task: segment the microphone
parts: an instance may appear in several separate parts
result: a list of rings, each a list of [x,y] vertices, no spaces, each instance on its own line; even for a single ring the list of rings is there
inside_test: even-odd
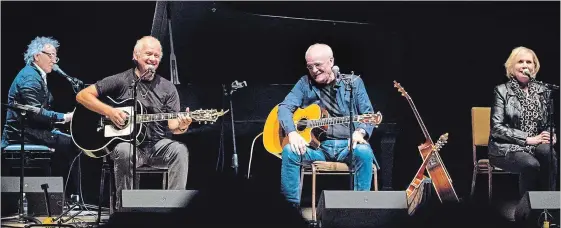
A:
[[[534,78],[531,74],[529,70],[529,68],[528,70],[527,68],[523,70],[523,74],[533,79]]]
[[[152,65],[148,65],[146,70],[141,76],[138,80],[146,78],[149,74],[154,74],[155,72],[155,66]]]
[[[148,71],[151,73],[155,73],[155,66],[152,65],[148,65],[147,70]]]
[[[60,69],[60,67],[56,64],[53,65],[53,70],[65,77],[68,78],[70,78],[70,76]]]
[[[332,68],[332,72],[334,73],[336,77],[339,77],[340,75],[340,68],[336,65],[335,64]]]
[[[53,65],[53,70],[55,71],[67,79],[69,82],[74,83],[82,84],[84,83],[80,80],[76,78],[70,76],[60,69],[60,67],[56,64]]]

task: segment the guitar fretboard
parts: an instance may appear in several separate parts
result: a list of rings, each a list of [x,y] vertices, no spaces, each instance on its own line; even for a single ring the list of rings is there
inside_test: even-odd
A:
[[[178,118],[179,114],[183,114],[187,116],[189,116],[194,119],[196,119],[197,118],[193,116],[186,112],[180,112],[178,113],[166,113],[150,114],[146,114],[138,115],[137,118],[137,122],[148,122],[161,121],[165,120],[174,119]]]
[[[317,127],[322,126],[339,124],[348,123],[350,118],[349,116],[344,116],[346,117],[334,117],[326,118],[315,120],[310,120],[308,123],[308,127]],[[353,116],[353,122],[357,122],[359,116]]]

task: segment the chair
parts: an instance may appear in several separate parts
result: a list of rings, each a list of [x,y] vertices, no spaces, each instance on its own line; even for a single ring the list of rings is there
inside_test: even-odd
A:
[[[487,147],[489,141],[490,131],[491,107],[472,107],[471,113],[472,121],[472,138],[473,160],[474,167],[471,188],[470,197],[473,197],[475,190],[476,178],[478,174],[488,174],[488,198],[490,203],[492,196],[492,174],[510,174],[510,172],[505,171],[500,168],[491,165],[488,159],[478,159],[476,151],[478,146],[483,146]]]
[[[316,214],[316,175],[349,175],[349,168],[346,163],[338,162],[315,161],[310,164],[303,165],[301,171],[300,186],[300,195],[302,190],[304,177],[305,174],[312,175],[312,219],[315,223],[317,221]],[[378,191],[378,181],[377,168],[375,164],[373,164],[373,183],[374,191]]]
[[[100,223],[101,207],[103,198],[104,186],[105,179],[108,175],[109,179],[109,205],[110,210],[109,214],[112,215],[115,210],[115,204],[116,202],[114,197],[116,193],[114,187],[114,178],[113,163],[108,161],[111,160],[106,158],[108,157],[103,157],[102,172],[100,182],[100,189],[99,206],[97,222]],[[162,189],[167,189],[168,185],[168,181],[169,173],[167,168],[157,168],[146,165],[136,168],[136,180],[134,189],[139,189],[140,183],[140,174],[153,173],[159,173],[163,175],[162,185]],[[111,153],[106,149],[105,149],[107,153]]]
[[[24,151],[25,155],[24,162],[24,169],[42,169],[45,176],[51,176],[51,157],[54,151],[55,150],[44,145],[24,144]],[[2,157],[5,159],[8,170],[5,171],[11,171],[8,169],[20,169],[21,161],[21,144],[13,144],[6,146],[3,150]]]

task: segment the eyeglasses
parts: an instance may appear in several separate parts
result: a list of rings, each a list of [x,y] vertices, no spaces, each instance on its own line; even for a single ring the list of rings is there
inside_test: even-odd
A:
[[[307,69],[309,70],[313,70],[314,66],[315,68],[319,68],[323,66],[326,62],[322,62],[324,63],[315,63],[307,65],[306,66]]]
[[[55,53],[49,53],[44,51],[40,51],[45,54],[50,58],[56,60],[53,62],[58,63],[60,59],[59,59]]]

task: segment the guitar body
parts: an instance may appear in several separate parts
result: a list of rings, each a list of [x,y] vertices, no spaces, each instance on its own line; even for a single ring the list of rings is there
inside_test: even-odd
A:
[[[133,99],[128,99],[121,102],[116,102],[110,98],[108,99],[107,104],[123,111],[129,115],[128,121],[126,121],[125,126],[121,129],[117,127],[107,118],[80,105],[75,108],[73,118],[70,125],[70,129],[73,141],[77,147],[81,149],[88,156],[97,158],[107,154],[107,150],[102,150],[113,143],[126,142],[132,142],[131,134],[133,133],[134,128],[132,123],[133,113]],[[145,137],[145,129],[144,124],[138,123],[136,127],[138,128],[137,141],[137,145],[141,144]],[[144,109],[141,103],[137,101],[139,114],[144,114]]]
[[[298,108],[293,114],[293,118],[294,124],[299,135],[303,137],[305,141],[309,144],[309,147],[317,149],[320,145],[320,140],[324,139],[324,134],[330,125],[345,123],[347,123],[351,120],[349,116],[341,117],[330,117],[327,111],[323,109],[317,104],[312,104],[304,108]],[[278,106],[277,104],[269,114],[265,123],[263,134],[263,141],[265,149],[270,153],[278,157],[281,157],[283,147],[289,143],[288,135],[281,126],[278,117]],[[378,125],[382,120],[382,114],[378,112],[374,114],[364,114],[353,116],[353,122],[357,122]]]
[[[278,105],[276,105],[269,114],[265,123],[263,134],[263,141],[265,149],[269,152],[279,157],[282,152],[283,147],[289,143],[287,134],[281,126],[278,117]],[[325,112],[321,110],[320,106],[316,104],[313,104],[303,109],[297,109],[293,114],[293,118],[298,134],[301,135],[310,146],[314,148],[318,148],[320,144],[318,139],[320,132],[325,130],[327,128],[316,129],[318,128],[308,128],[303,124],[298,122],[304,120],[308,120],[319,119],[325,116]]]
[[[433,146],[430,141],[426,141],[426,142],[418,146],[418,148],[423,159],[424,160],[429,160],[426,162],[426,169],[436,191],[438,197],[441,202],[459,202],[459,199],[455,191],[448,173],[443,164],[438,152],[431,153]]]

